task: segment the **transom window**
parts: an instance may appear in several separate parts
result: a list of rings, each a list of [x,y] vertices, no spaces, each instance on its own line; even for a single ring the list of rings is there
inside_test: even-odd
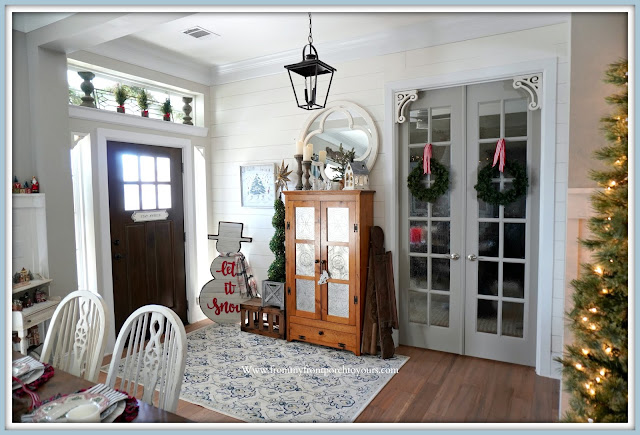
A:
[[[158,157],[130,154],[122,154],[122,179],[124,183],[124,207],[126,211],[164,209],[171,209],[171,190],[170,167],[170,159],[166,157]]]

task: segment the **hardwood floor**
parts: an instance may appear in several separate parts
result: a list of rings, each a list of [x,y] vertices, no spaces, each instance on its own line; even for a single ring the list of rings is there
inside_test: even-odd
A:
[[[367,422],[412,423],[429,422],[558,422],[559,391],[560,385],[558,380],[536,376],[534,368],[406,346],[401,346],[396,349],[398,354],[409,356],[409,360],[356,419],[356,423]],[[185,401],[180,399],[176,413],[193,421],[223,423],[240,421],[233,418]],[[209,319],[185,327],[187,333],[210,324]],[[101,372],[98,382],[104,382],[107,376]],[[107,364],[110,359],[109,355],[102,363]]]

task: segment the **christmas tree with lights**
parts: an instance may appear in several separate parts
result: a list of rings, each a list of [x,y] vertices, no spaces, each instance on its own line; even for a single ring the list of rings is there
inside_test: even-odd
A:
[[[611,64],[606,74],[606,82],[619,86],[620,92],[607,98],[607,102],[616,108],[611,115],[601,120],[609,145],[595,152],[595,157],[605,163],[606,169],[591,172],[591,177],[602,188],[590,198],[595,215],[589,220],[590,238],[580,243],[592,252],[592,263],[583,265],[583,272],[580,278],[572,282],[574,307],[568,315],[571,322],[570,326],[574,336],[574,344],[565,348],[565,354],[562,360],[565,389],[571,394],[570,407],[564,417],[565,422],[628,422],[628,119],[627,60]]]

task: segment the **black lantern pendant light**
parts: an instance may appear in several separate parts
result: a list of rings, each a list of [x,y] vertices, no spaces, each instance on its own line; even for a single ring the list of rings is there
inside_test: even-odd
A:
[[[333,76],[336,69],[325,63],[319,60],[317,51],[313,45],[311,18],[311,14],[309,12],[309,29],[308,44],[303,47],[302,57],[302,61],[298,63],[284,66],[288,71],[291,82],[298,107],[307,110],[321,109],[325,108]],[[325,97],[324,104],[320,105],[316,100],[318,93],[318,76],[331,73],[331,75]],[[304,78],[304,94],[305,103],[300,105],[292,76],[292,72],[301,76]],[[308,54],[305,53],[309,47]]]

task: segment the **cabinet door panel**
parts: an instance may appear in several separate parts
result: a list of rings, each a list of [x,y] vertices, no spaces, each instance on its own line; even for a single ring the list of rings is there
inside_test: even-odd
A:
[[[287,214],[286,219],[291,227],[286,234],[286,251],[293,254],[287,263],[287,311],[296,316],[314,319],[321,319],[321,300],[320,289],[317,284],[320,262],[320,207],[317,201],[291,201],[287,205]]]
[[[327,284],[320,285],[322,302],[322,319],[332,322],[355,325],[355,317],[354,300],[356,293],[355,277],[357,252],[357,243],[355,203],[347,201],[321,202],[321,262],[320,273],[325,270],[330,274]]]

